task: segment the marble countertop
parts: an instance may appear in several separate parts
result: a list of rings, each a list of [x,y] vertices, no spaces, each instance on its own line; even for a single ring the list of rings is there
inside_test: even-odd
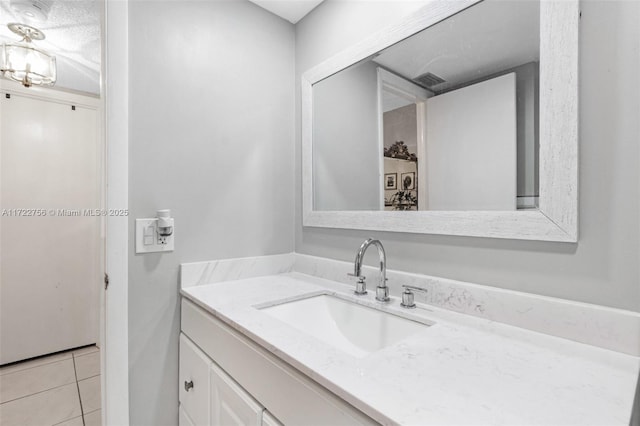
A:
[[[509,425],[516,424],[539,425],[629,425],[640,364],[640,358],[422,304],[409,313],[436,324],[418,333],[362,358],[356,358],[260,311],[257,307],[320,292],[354,298],[351,287],[329,280],[293,272],[282,274],[182,288],[181,294],[379,422],[385,424],[444,425]],[[371,293],[357,298],[358,302],[393,312],[407,314],[395,297],[391,304],[379,304]]]

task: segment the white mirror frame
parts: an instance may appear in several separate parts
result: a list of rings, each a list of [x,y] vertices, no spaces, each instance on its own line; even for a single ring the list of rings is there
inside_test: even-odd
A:
[[[398,232],[566,242],[577,242],[578,236],[578,50],[579,0],[541,0],[540,14],[539,169],[539,209],[528,211],[319,211],[313,211],[312,110],[312,85],[440,21],[445,19],[483,0],[433,0],[398,24],[390,26],[311,69],[303,74],[301,90],[302,124],[303,226]]]

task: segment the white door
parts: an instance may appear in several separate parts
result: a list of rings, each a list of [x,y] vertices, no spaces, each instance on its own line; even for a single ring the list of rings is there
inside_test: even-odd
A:
[[[516,155],[516,87],[515,74],[511,73],[427,99],[426,174],[427,202],[425,207],[429,210],[515,210],[517,197]]]
[[[95,108],[24,96],[13,92],[8,98],[3,91],[0,103],[0,254],[0,365],[70,348],[97,343],[99,336],[99,296],[102,287],[100,269],[100,216],[88,216],[83,210],[100,208],[100,164],[102,153],[100,147],[98,114]]]
[[[212,364],[211,371],[211,422],[213,425],[230,426],[262,426],[262,413],[264,408],[256,401],[228,375],[219,367],[215,364]]]

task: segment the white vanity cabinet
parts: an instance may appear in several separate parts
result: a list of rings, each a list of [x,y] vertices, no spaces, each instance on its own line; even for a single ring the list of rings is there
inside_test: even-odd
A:
[[[283,426],[272,414],[265,410],[263,413],[262,422],[262,426]]]
[[[179,426],[231,425],[258,426],[263,425],[263,414],[264,408],[258,403],[227,374],[201,351],[189,338],[181,333],[180,340],[180,357]],[[277,420],[270,415],[266,422],[277,421],[271,424],[278,425]]]
[[[261,347],[245,336],[183,297],[181,320],[180,355],[180,426],[223,425],[265,425],[272,426],[318,424],[345,425],[365,425],[377,423],[331,392]]]
[[[187,414],[182,404],[180,404],[179,407],[179,420],[178,425],[181,426],[196,426]]]
[[[182,410],[186,413],[185,419],[180,418],[180,426],[183,426],[183,420],[188,420],[195,426],[206,426],[211,424],[209,404],[210,406],[210,370],[213,363],[196,345],[183,335],[180,336],[179,391],[179,399]],[[185,425],[189,425],[188,421]]]
[[[243,389],[236,383],[221,369],[217,365],[213,364],[211,370],[211,424],[216,425],[243,425],[247,426],[251,425],[258,426],[262,425],[264,408],[259,404]]]

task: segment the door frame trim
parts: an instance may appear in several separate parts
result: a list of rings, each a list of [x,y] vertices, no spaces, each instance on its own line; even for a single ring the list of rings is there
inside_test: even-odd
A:
[[[103,379],[102,384],[102,424],[129,426],[129,368],[128,345],[128,284],[129,218],[125,216],[107,216],[106,241],[106,269],[110,283],[105,295],[104,336],[105,334],[102,362]],[[128,209],[128,126],[128,0],[104,1],[103,48],[103,93],[105,105],[104,111],[106,147],[106,209]]]

